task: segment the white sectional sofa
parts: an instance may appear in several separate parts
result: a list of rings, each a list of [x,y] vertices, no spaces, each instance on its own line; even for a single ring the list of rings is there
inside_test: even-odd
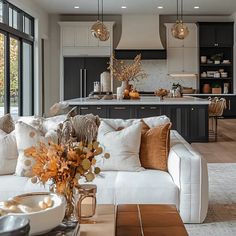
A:
[[[203,157],[197,152],[175,131],[171,131],[171,137],[170,139],[171,147],[168,159],[168,172],[156,170],[146,170],[138,172],[116,171],[105,171],[93,181],[97,186],[98,190],[97,197],[98,203],[109,204],[117,203],[118,204],[130,203],[157,204],[174,204],[179,209],[180,215],[184,223],[202,223],[206,216],[208,207],[208,183],[207,164]],[[45,191],[44,186],[37,184],[32,184],[30,179],[13,175],[2,175],[0,178],[0,201],[5,200],[13,196],[23,193],[37,191]]]

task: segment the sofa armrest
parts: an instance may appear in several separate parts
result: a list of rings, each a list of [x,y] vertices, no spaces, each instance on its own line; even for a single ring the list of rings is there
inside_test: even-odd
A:
[[[172,177],[175,184],[179,187],[180,193],[179,200],[180,198],[179,209],[182,220],[186,223],[199,223],[203,222],[206,216],[208,207],[208,181],[207,164],[204,158],[197,152],[175,131],[172,135],[174,138],[174,142],[171,143],[171,147],[168,160],[168,171]]]

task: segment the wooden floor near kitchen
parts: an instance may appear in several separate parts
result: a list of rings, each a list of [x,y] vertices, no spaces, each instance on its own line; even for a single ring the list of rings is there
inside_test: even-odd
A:
[[[198,150],[206,159],[208,163],[236,163],[236,119],[219,119],[218,128],[218,141],[216,142],[210,141],[212,142],[206,143],[193,143],[192,146]]]

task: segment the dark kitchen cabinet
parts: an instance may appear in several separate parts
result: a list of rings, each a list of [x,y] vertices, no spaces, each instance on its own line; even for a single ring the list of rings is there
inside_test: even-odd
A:
[[[82,97],[88,97],[89,93],[93,91],[93,83],[96,81],[100,81],[100,74],[107,70],[107,63],[109,62],[109,58],[105,57],[106,58],[100,57],[65,57],[64,60],[64,98],[65,100]]]
[[[226,100],[226,108],[223,114],[224,117],[227,118],[235,118],[236,116],[236,96],[226,96],[224,97]]]
[[[175,105],[142,105],[144,106],[136,105],[104,105],[100,106],[88,105],[79,105],[78,108],[79,114],[83,115],[91,113],[98,116],[102,118],[123,119],[130,119],[150,117],[154,116],[165,115],[169,117],[172,123],[172,129],[176,130],[189,142],[208,142],[208,105],[193,105],[195,106],[187,105],[183,105],[179,106]]]
[[[208,106],[165,106],[164,105],[162,114],[168,116],[170,119],[172,123],[172,129],[174,129],[178,131],[188,142],[207,142],[208,140]]]
[[[229,93],[232,93],[234,85],[233,86],[234,71],[233,67],[234,63],[234,23],[230,22],[200,22],[199,25],[199,85],[199,89],[200,93],[204,93],[204,88],[209,87],[210,91],[205,93],[211,93],[212,88],[219,87],[223,93],[225,87],[227,86]],[[219,77],[215,78],[213,73],[212,77],[208,72],[211,71],[219,72],[219,70],[223,70],[223,72],[226,72],[226,77]],[[219,64],[215,64],[212,57],[217,54],[222,54],[221,60]],[[201,60],[202,55],[207,58],[207,62],[202,64]],[[228,60],[230,63],[223,63],[224,60]]]
[[[201,47],[232,47],[234,43],[233,34],[234,36],[234,29],[233,31],[234,26],[233,22],[200,22],[199,25],[199,43]]]
[[[160,106],[137,106],[135,111],[136,113],[136,117],[141,118],[150,117],[157,116],[161,115],[161,110]]]
[[[79,106],[78,109],[79,114],[81,115],[90,114],[90,113],[94,115],[97,115],[102,118],[106,118],[107,116],[107,107],[105,106]]]
[[[111,106],[109,107],[109,111],[108,118],[117,119],[127,119],[134,118],[135,114],[133,106],[122,106],[118,105],[116,106]]]

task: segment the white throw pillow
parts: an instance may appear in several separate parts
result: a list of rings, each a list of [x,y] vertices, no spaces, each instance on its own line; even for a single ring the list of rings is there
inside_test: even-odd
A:
[[[15,174],[19,176],[28,176],[35,162],[33,158],[27,157],[24,155],[24,150],[33,146],[39,145],[39,141],[40,142],[48,143],[48,141],[57,142],[58,140],[57,135],[55,131],[50,131],[44,136],[42,136],[40,131],[29,125],[21,121],[20,121],[16,123],[16,130],[15,128],[16,139],[18,150],[19,155],[18,156],[17,166],[16,167]]]
[[[97,166],[101,168],[101,170],[106,171],[116,170],[125,171],[140,171],[145,170],[141,166],[139,158],[139,153],[141,138],[141,132],[142,126],[141,122],[136,123],[130,126],[118,131],[113,127],[106,123],[107,122],[102,121],[99,127],[98,134],[98,141],[103,148],[105,152],[111,154],[109,159],[102,158],[100,154],[97,159]]]
[[[9,134],[5,133],[4,131],[0,130],[0,175],[12,174],[15,170],[17,162],[18,154],[15,136],[14,131]]]
[[[141,121],[141,119],[129,119],[125,120],[121,119],[100,119],[105,122],[109,125],[116,129],[123,127],[127,127],[135,123],[137,123]],[[170,119],[167,116],[163,115],[161,116],[160,116],[144,118],[142,120],[151,128],[168,123],[170,123]]]

